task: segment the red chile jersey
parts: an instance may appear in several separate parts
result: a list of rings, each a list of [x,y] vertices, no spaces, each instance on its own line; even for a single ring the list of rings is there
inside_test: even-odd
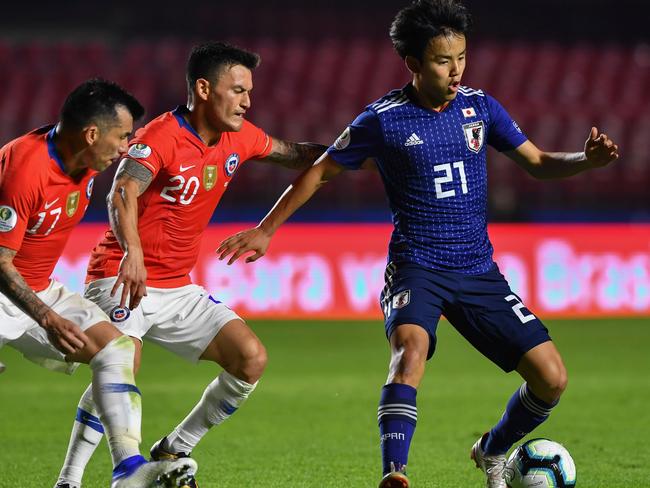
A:
[[[0,149],[0,246],[17,251],[13,263],[33,291],[41,291],[49,286],[50,276],[74,227],[82,218],[87,208],[92,191],[95,171],[87,168],[81,175],[73,178],[65,173],[63,164],[56,152],[53,138],[55,129],[52,125],[35,130],[10,142]]]
[[[165,113],[137,131],[127,155],[144,166],[155,175],[150,185],[138,199],[138,229],[143,251],[149,286],[164,288],[180,287],[191,283],[189,274],[197,259],[202,235],[216,207],[239,166],[248,159],[265,157],[270,153],[272,144],[268,135],[246,120],[240,131],[223,133],[218,143],[208,147],[182,115],[189,113],[187,107],[181,106],[174,111]],[[92,253],[87,276],[87,282],[117,275],[123,252],[113,232],[109,230]]]

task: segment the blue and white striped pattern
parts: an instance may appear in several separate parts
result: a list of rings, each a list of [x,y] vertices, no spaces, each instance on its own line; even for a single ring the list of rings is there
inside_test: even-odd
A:
[[[399,90],[399,91],[372,105],[372,106],[376,111],[378,113],[382,113],[391,109],[405,104],[409,102],[409,98],[403,90]]]
[[[552,411],[552,407],[549,408],[547,405],[541,405],[537,399],[533,397],[526,382],[519,388],[519,397],[521,401],[525,408],[535,415],[542,417],[548,417]]]
[[[417,408],[416,406],[404,403],[391,403],[389,404],[384,404],[379,406],[378,411],[378,421],[387,420],[403,420],[414,425],[417,421]]]

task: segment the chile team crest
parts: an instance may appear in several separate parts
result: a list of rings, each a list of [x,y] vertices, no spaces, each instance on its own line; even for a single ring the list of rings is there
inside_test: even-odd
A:
[[[225,172],[228,177],[232,177],[238,166],[240,161],[240,157],[237,153],[233,153],[228,156],[225,162]]]
[[[467,145],[470,151],[477,153],[480,151],[483,146],[484,142],[484,133],[485,135],[484,124],[482,120],[477,122],[469,123],[462,126]]]

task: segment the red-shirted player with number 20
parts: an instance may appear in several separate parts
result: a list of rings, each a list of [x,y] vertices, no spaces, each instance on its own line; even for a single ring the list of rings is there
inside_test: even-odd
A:
[[[85,296],[103,309],[122,332],[136,339],[136,370],[139,361],[142,338],[147,339],[190,361],[209,360],[217,363],[225,369],[206,389],[197,405],[176,428],[152,447],[152,459],[182,458],[188,456],[207,431],[233,414],[253,391],[265,367],[267,359],[264,346],[240,317],[198,285],[192,284],[189,274],[197,259],[202,233],[235,172],[246,160],[254,158],[296,169],[308,168],[324,151],[326,146],[308,143],[291,143],[272,138],[243,118],[250,105],[252,70],[260,63],[257,55],[224,43],[214,42],[195,47],[187,65],[188,104],[158,117],[138,131],[116,174],[108,205],[112,229],[92,253]],[[76,421],[58,486],[79,486],[84,467],[102,436]],[[82,396],[81,405],[93,403],[90,387]],[[196,487],[193,479],[187,486]]]

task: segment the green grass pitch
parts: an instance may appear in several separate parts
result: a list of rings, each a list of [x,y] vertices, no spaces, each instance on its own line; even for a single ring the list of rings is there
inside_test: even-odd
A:
[[[376,413],[379,391],[387,373],[388,351],[381,322],[254,322],[250,323],[266,344],[270,359],[266,374],[252,398],[231,420],[212,430],[195,451],[201,488],[314,487],[358,488],[375,487],[381,474]],[[569,388],[550,420],[533,434],[562,442],[572,454],[578,469],[578,486],[589,488],[624,488],[650,487],[650,353],[650,321],[646,319],[622,320],[548,321],[548,325],[569,369]],[[440,325],[438,351],[429,363],[425,380],[418,393],[419,422],[412,446],[409,470],[415,488],[467,488],[484,486],[484,481],[469,459],[469,449],[476,438],[499,418],[506,401],[521,382],[516,374],[506,375],[473,349],[445,322]],[[77,401],[89,378],[88,368],[81,368],[73,377],[48,372],[22,359],[15,351],[7,347],[0,350],[0,359],[7,364],[7,371],[0,376],[0,488],[52,488],[65,452]],[[213,364],[190,365],[151,345],[146,345],[138,384],[143,393],[143,451],[177,424],[198,399],[205,386],[219,372]],[[87,470],[84,487],[107,487],[111,467],[104,440]]]

